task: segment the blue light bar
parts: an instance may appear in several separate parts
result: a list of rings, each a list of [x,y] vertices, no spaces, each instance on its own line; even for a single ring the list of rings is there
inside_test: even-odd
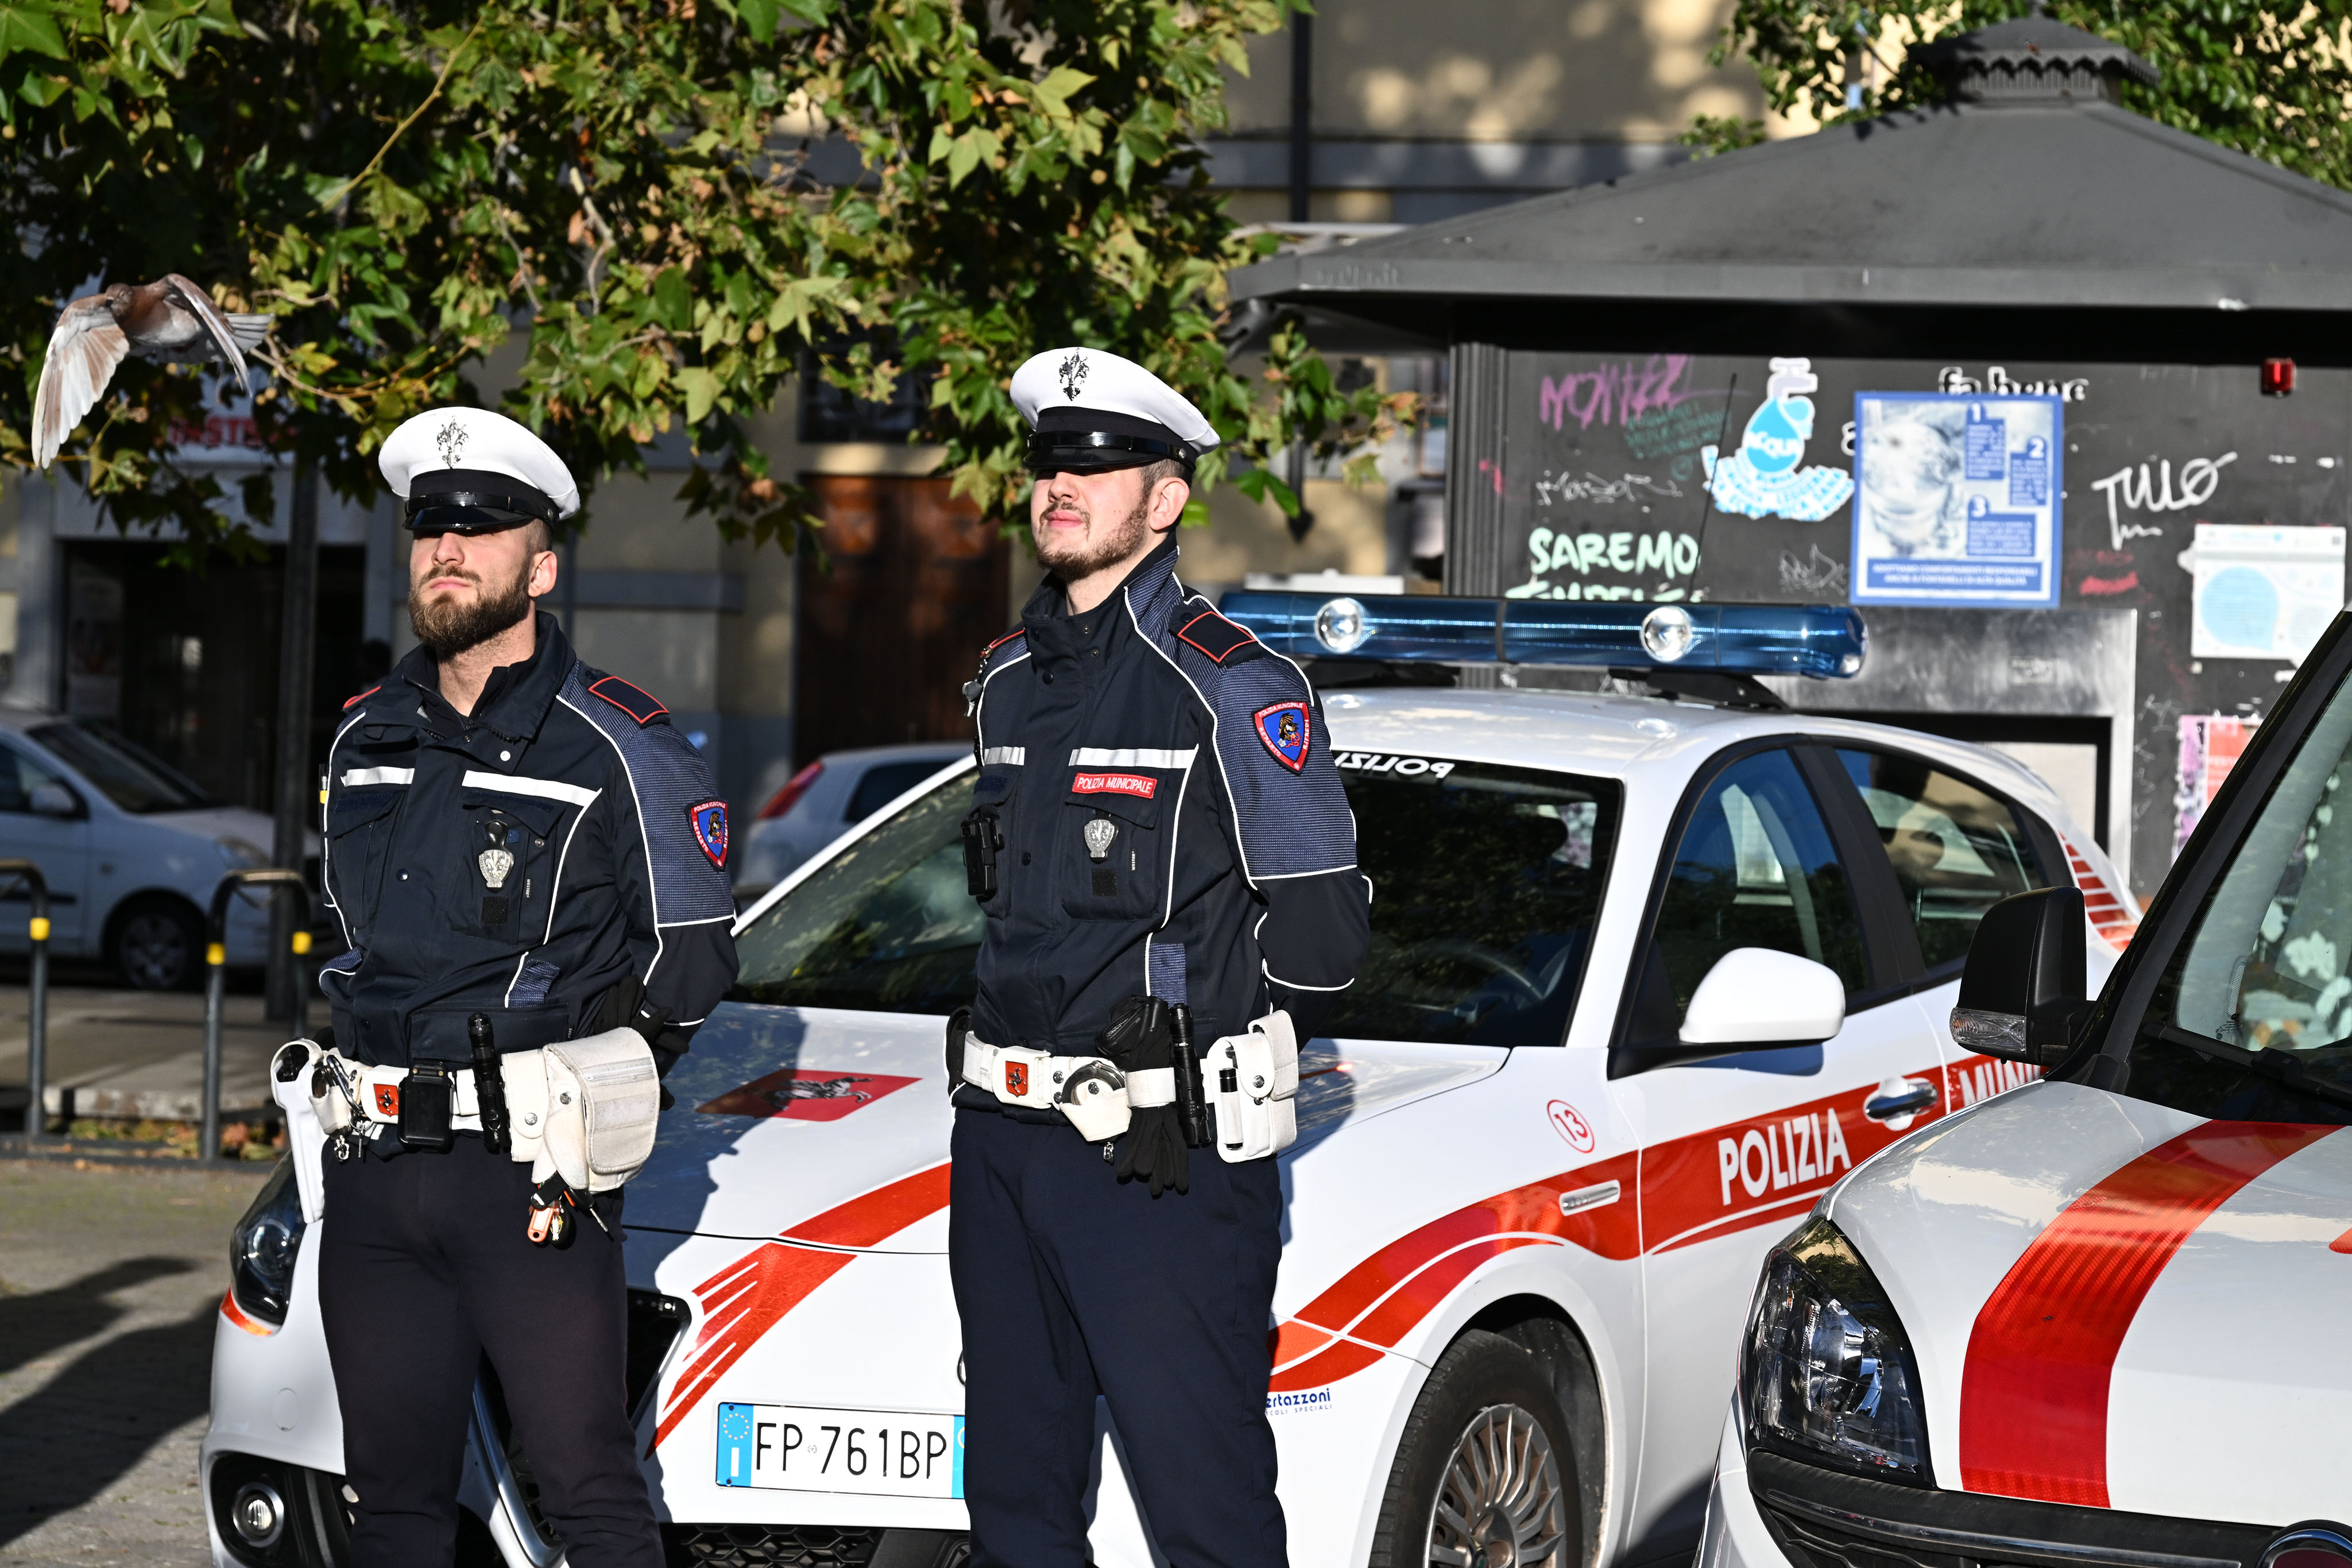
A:
[[[1537,601],[1412,595],[1334,595],[1296,591],[1234,591],[1223,595],[1220,610],[1275,650],[1297,657],[1689,669],[1743,674],[1800,674],[1818,679],[1858,674],[1866,656],[1866,631],[1860,612],[1852,607]]]

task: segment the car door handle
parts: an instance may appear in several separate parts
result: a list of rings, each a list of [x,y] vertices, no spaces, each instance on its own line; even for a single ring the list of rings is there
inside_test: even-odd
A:
[[[1865,1117],[1882,1124],[1906,1121],[1937,1103],[1938,1095],[1935,1085],[1928,1080],[1891,1076],[1883,1082],[1864,1103]]]

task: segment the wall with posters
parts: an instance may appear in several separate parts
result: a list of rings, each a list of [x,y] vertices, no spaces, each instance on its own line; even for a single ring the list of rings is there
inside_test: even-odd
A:
[[[1945,617],[1995,608],[2052,615],[2062,650],[2072,627],[2114,624],[2068,611],[2134,611],[2127,835],[2134,891],[2153,894],[2174,852],[2183,715],[2260,719],[2343,599],[2347,460],[2352,462],[2352,371],[2304,367],[2291,396],[2262,396],[2258,366],[1811,358],[1794,343],[1774,359],[1676,352],[1585,354],[1457,347],[1456,386],[1479,377],[1492,405],[1484,430],[1463,439],[1481,506],[1458,508],[1448,554],[1448,591],[1530,598],[1851,602],[1922,632]],[[1889,640],[1882,656],[1937,663],[1953,657],[1952,639],[1916,634]],[[1907,691],[1936,688],[1937,669],[1887,671]]]

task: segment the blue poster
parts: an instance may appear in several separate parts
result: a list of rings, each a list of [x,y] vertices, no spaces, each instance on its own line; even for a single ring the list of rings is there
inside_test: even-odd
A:
[[[2053,396],[1864,392],[1856,393],[1852,597],[1854,603],[2053,608],[2059,601],[2062,400]]]
[[[2005,475],[2007,464],[2006,421],[1990,416],[1983,402],[1970,404],[1966,429],[1964,459],[1966,478],[1970,481],[2001,479]]]

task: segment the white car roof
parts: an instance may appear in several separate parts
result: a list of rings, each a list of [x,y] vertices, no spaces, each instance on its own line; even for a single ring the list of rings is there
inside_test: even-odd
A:
[[[1709,757],[1742,741],[1798,735],[1896,747],[1952,768],[2016,800],[2078,834],[2054,791],[2032,771],[1997,750],[1923,733],[1817,714],[1734,709],[1639,696],[1501,689],[1359,688],[1326,692],[1323,704],[1339,749],[1428,756],[1498,765],[1553,768],[1678,790]]]

